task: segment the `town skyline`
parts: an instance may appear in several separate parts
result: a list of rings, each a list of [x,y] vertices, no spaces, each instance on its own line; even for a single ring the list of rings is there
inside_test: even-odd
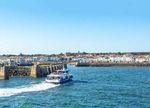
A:
[[[52,53],[12,53],[0,54],[0,56],[23,56],[26,55],[24,56],[29,55],[60,55],[64,54],[62,55],[69,54],[150,54],[150,52],[89,52],[81,51],[78,51],[74,52],[66,52]]]

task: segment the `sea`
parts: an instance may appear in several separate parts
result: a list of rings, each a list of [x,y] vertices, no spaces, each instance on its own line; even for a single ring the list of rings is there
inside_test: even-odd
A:
[[[50,84],[45,82],[45,78],[41,78],[19,77],[13,77],[9,80],[5,80],[0,81],[0,108],[150,108],[150,67],[75,67],[69,64],[68,68],[74,77],[72,82],[61,85]]]

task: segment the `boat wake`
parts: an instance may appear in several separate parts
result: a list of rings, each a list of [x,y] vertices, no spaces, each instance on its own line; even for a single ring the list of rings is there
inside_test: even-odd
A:
[[[33,84],[29,86],[24,86],[13,88],[3,88],[1,89],[0,87],[0,97],[8,97],[13,95],[17,95],[18,94],[27,92],[40,91],[45,90],[59,86],[59,85],[52,84],[50,83],[43,82],[38,84]]]

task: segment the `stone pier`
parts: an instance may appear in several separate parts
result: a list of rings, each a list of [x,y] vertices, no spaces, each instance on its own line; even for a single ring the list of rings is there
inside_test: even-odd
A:
[[[35,65],[31,66],[31,71],[30,76],[36,78],[37,76],[37,71],[38,65],[34,64]]]
[[[9,74],[6,70],[6,66],[2,66],[1,68],[0,66],[0,80],[8,80],[9,78]]]
[[[63,64],[34,64],[31,68],[31,72],[30,76],[36,78],[41,77],[45,77],[49,74],[58,71],[56,70],[60,70],[64,68],[67,68],[67,65]]]
[[[63,63],[44,63],[40,64],[35,64],[31,66],[7,66],[0,67],[0,79],[6,80],[10,78],[8,77],[19,76],[29,76],[34,78],[45,77],[49,74],[52,73],[57,72],[55,71],[60,70],[64,68],[67,68],[67,65]]]

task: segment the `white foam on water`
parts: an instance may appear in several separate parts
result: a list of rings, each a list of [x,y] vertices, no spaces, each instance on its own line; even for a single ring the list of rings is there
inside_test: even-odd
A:
[[[8,97],[13,95],[17,95],[18,94],[27,92],[40,91],[45,90],[59,86],[59,85],[52,84],[50,83],[43,82],[38,84],[33,84],[29,86],[26,86],[22,87],[24,86],[13,88],[3,88],[1,89],[0,87],[0,97]]]

